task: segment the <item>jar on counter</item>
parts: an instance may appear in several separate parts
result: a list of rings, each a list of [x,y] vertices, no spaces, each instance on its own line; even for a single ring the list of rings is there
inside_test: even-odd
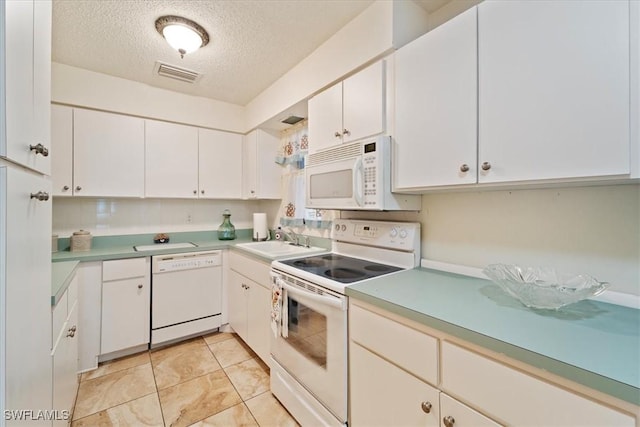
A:
[[[72,252],[79,251],[87,251],[91,250],[92,236],[90,232],[84,230],[80,230],[73,233],[71,237],[70,249]]]
[[[234,240],[236,237],[235,227],[233,225],[230,220],[231,212],[226,208],[223,213],[223,218],[224,216],[223,222],[219,227],[217,231],[219,241],[220,240]]]

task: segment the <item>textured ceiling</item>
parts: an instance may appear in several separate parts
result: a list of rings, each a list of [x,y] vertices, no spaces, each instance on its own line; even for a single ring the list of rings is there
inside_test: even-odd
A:
[[[54,61],[179,92],[245,105],[370,5],[372,0],[125,0],[53,0],[53,34],[52,57]],[[211,40],[208,45],[182,59],[165,41],[154,27],[155,20],[162,15],[179,15],[196,21],[208,31]],[[153,74],[156,60],[202,73],[203,77],[194,85]],[[429,12],[433,12],[450,0],[415,0],[419,5]]]
[[[53,0],[53,36],[52,57],[53,61],[184,93],[206,97],[241,105],[245,105],[371,4],[372,0],[233,0],[211,1],[169,0]],[[210,44],[180,60],[179,54],[170,47],[154,27],[155,20],[162,15],[178,15],[194,20],[206,29],[210,36]],[[203,76],[195,85],[153,75],[156,60],[201,72]]]

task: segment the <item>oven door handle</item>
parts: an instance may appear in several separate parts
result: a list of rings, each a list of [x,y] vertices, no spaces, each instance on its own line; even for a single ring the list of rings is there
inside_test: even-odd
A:
[[[317,295],[313,293],[304,291],[290,285],[283,281],[282,286],[287,292],[291,294],[300,296],[319,303],[324,305],[328,305],[332,307],[337,308],[343,311],[346,311],[346,307],[342,300],[334,297],[329,297]]]

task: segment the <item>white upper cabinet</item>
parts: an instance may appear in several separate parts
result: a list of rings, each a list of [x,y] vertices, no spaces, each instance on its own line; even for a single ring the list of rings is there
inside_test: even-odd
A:
[[[55,196],[69,196],[73,195],[73,108],[59,105],[51,105],[51,148],[54,153],[51,159],[52,194]]]
[[[282,197],[281,192],[281,182],[282,170],[281,166],[275,163],[275,158],[278,153],[280,141],[277,136],[260,129],[257,129],[246,135],[243,140],[243,198],[250,199],[279,199]]]
[[[379,61],[352,76],[311,98],[308,103],[309,121],[310,152],[341,143],[352,141],[384,132],[386,121],[385,108],[386,102],[385,79],[385,61]]]
[[[145,197],[198,198],[198,129],[194,127],[152,120],[145,120],[145,159],[144,163],[145,183]]]
[[[199,183],[199,198],[242,199],[242,174],[243,152],[242,135],[206,129],[198,129],[199,149],[198,163]]]
[[[476,160],[477,142],[477,9],[474,7],[400,49],[395,55],[395,85],[396,91],[395,124],[395,158],[396,164],[394,182],[396,189],[476,183],[477,176]]]
[[[73,158],[74,182],[74,195],[85,196],[114,197],[143,197],[144,190],[144,119],[127,116],[81,109],[74,109],[74,154]]]
[[[607,176],[628,174],[630,169],[629,104],[629,3],[625,1],[495,1],[487,0],[478,5],[479,93],[479,183]]]
[[[631,177],[630,134],[630,4],[625,1],[502,1],[486,0],[399,50],[396,54],[395,82],[396,90],[395,108],[396,140],[394,188],[397,192],[467,184],[591,181],[615,177]]]
[[[2,82],[4,95],[2,100],[0,110],[4,116],[0,121],[0,125],[3,136],[0,140],[0,156],[45,174],[50,174],[50,119],[51,75],[51,1],[22,0],[24,1],[8,1],[0,3],[0,15],[3,19],[0,40],[4,45],[0,49],[5,76]]]

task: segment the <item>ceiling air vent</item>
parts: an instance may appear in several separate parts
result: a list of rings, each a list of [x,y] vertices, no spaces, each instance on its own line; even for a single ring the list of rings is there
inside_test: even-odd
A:
[[[154,68],[154,73],[158,74],[158,75],[178,80],[190,83],[195,83],[201,78],[202,74],[198,72],[173,65],[168,64],[157,61]]]

